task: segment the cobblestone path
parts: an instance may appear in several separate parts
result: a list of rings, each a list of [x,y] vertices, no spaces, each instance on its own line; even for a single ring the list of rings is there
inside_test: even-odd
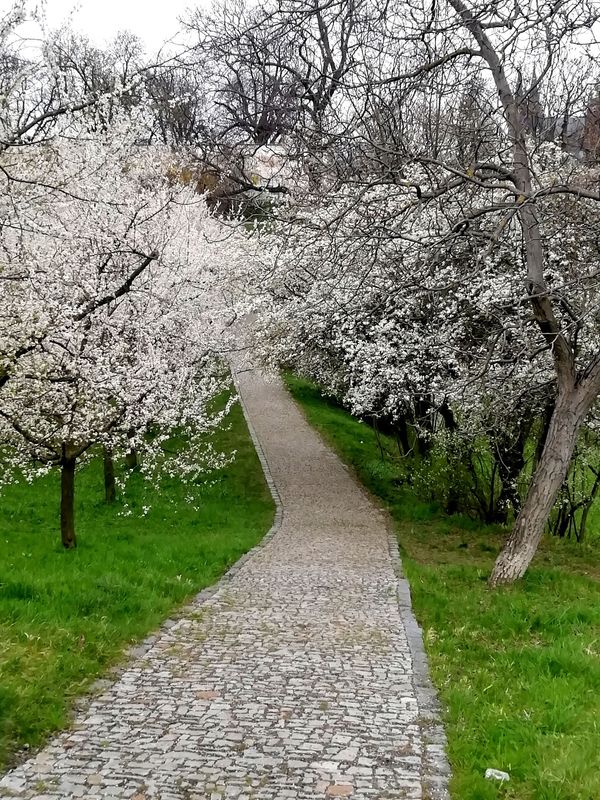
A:
[[[331,797],[426,800],[447,797],[443,741],[405,581],[396,575],[397,553],[384,517],[306,422],[282,387],[247,371],[238,376],[246,409],[283,506],[272,536],[208,597],[204,594],[139,648],[116,682],[104,689],[76,719],[72,729],[54,738],[45,749],[0,780],[0,798],[121,798],[169,800],[308,800]]]

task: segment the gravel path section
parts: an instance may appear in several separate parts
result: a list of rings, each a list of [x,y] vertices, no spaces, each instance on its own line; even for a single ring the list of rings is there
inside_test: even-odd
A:
[[[267,540],[209,592],[205,592],[136,651],[118,679],[96,696],[76,718],[72,729],[54,738],[45,749],[0,779],[0,797],[159,800],[301,800],[332,797],[422,800],[446,799],[448,770],[435,698],[430,685],[419,630],[410,611],[410,597],[388,521],[309,425],[279,382],[266,382],[255,371],[241,371],[237,376],[243,404],[279,508],[275,526]]]

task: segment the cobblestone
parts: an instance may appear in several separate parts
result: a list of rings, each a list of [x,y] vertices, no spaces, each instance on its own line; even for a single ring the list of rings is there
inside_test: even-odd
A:
[[[177,619],[167,621],[161,630],[131,652],[129,663],[115,683],[100,682],[87,710],[78,714],[72,729],[55,737],[44,750],[0,779],[0,798],[114,800],[305,800],[332,797],[373,800],[447,798],[447,765],[435,697],[428,679],[419,632],[410,608],[410,596],[385,515],[372,503],[334,454],[325,446],[278,383],[264,381],[256,372],[242,371],[238,376],[245,409],[279,509],[273,533],[218,584],[215,592],[203,592]]]

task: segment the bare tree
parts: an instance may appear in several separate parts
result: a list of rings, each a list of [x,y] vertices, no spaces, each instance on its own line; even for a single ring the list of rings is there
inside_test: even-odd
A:
[[[153,119],[151,138],[156,138],[163,143],[179,149],[203,147],[211,137],[203,72],[199,69],[193,69],[176,62],[147,70],[145,75],[144,88],[150,103]]]
[[[197,12],[186,23],[198,41],[194,49],[194,63],[204,76],[209,88],[210,107],[211,150],[202,155],[211,168],[225,172],[242,193],[257,187],[252,172],[257,151],[270,148],[299,164],[304,174],[317,184],[324,169],[323,159],[329,159],[341,131],[331,128],[330,122],[337,124],[340,118],[329,115],[344,77],[349,71],[359,50],[356,29],[359,2],[321,3],[316,0],[287,0],[276,5],[269,2],[250,6],[240,3],[216,5],[211,12]],[[261,188],[269,191],[281,191],[281,181]]]

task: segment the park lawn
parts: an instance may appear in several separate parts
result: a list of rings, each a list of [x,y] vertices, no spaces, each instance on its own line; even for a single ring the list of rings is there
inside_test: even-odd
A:
[[[526,577],[514,587],[491,591],[485,583],[506,531],[484,527],[466,518],[444,516],[432,505],[419,501],[402,482],[403,469],[394,444],[354,418],[305,381],[287,375],[287,385],[308,418],[363,482],[388,508],[396,524],[405,570],[410,582],[415,613],[422,627],[433,679],[444,705],[449,755],[453,771],[451,790],[455,800],[597,800],[600,796],[600,538],[583,545],[547,538]],[[512,779],[501,786],[483,779],[487,767],[508,771]]]
[[[226,452],[237,450],[237,458],[225,468],[210,473],[191,486],[169,477],[154,488],[138,474],[132,474],[122,499],[111,507],[104,504],[102,466],[99,458],[76,475],[76,522],[78,549],[66,552],[59,543],[59,477],[54,473],[29,485],[10,486],[2,494],[0,503],[0,766],[9,766],[18,748],[39,746],[49,733],[67,725],[73,698],[84,693],[94,680],[122,658],[124,648],[154,630],[171,612],[224,573],[231,564],[259,541],[271,525],[275,509],[238,403],[228,415],[228,424],[211,436],[215,446]],[[152,507],[144,518],[139,512],[148,505]],[[125,517],[126,503],[133,513]]]

